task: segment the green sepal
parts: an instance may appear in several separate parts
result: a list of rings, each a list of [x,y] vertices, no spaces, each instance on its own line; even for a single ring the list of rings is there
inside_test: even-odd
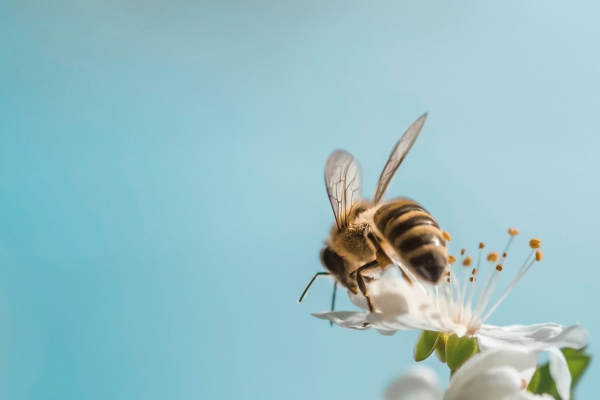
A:
[[[558,395],[553,381],[549,371],[549,364],[547,363],[543,365],[538,367],[535,372],[528,386],[528,391],[538,394],[547,393],[552,394],[556,399]]]
[[[418,338],[414,348],[414,357],[415,361],[419,362],[424,360],[428,358],[433,352],[436,347],[437,342],[439,337],[441,333],[432,331],[422,331]]]
[[[446,345],[448,337],[445,333],[441,333],[438,340],[436,344],[435,351],[436,355],[438,358],[442,363],[446,363]]]
[[[564,348],[560,351],[562,351],[567,361],[568,367],[571,373],[572,379],[572,383],[571,387],[573,391],[576,386],[587,369],[591,361],[591,355],[585,353],[585,347],[579,350],[568,348]],[[573,399],[573,396],[570,397]]]
[[[567,348],[561,350],[565,357],[572,378],[571,391],[571,399],[574,400],[574,392],[576,387],[587,368],[591,360],[591,356],[585,353],[585,349],[578,350]],[[549,368],[549,363],[546,363],[538,367],[528,387],[528,391],[538,394],[546,393],[551,395],[556,399],[561,399],[557,391],[555,383],[552,378]]]
[[[448,337],[446,345],[446,360],[448,367],[452,370],[456,370],[465,362],[475,354],[478,350],[477,340],[474,338],[464,336],[460,338],[455,334]]]

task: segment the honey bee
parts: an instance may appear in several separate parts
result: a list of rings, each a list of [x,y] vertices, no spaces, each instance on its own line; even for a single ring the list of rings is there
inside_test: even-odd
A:
[[[365,281],[370,279],[369,274],[393,264],[398,265],[409,280],[417,278],[436,285],[442,276],[448,262],[448,258],[444,236],[437,222],[426,209],[416,202],[407,198],[397,198],[386,201],[382,199],[395,173],[408,153],[423,127],[427,114],[424,114],[412,124],[396,144],[379,178],[372,201],[361,199],[361,179],[360,166],[351,154],[342,150],[335,151],[328,158],[325,169],[325,183],[335,220],[325,247],[321,252],[321,261],[328,272],[319,272],[312,278],[299,300],[300,303],[317,277],[331,275],[335,280],[332,304],[334,310],[336,288],[338,283],[357,294],[359,289],[367,300],[370,311],[374,309]]]

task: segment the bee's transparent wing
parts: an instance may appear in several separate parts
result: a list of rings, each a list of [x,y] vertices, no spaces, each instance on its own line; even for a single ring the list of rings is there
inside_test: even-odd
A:
[[[331,154],[327,161],[325,169],[325,183],[328,195],[335,217],[338,228],[341,229],[346,226],[353,207],[361,198],[361,176],[359,164],[355,161],[353,156],[347,152],[339,150]]]
[[[388,160],[382,172],[377,184],[375,194],[373,198],[373,203],[376,204],[383,198],[384,194],[395,173],[406,156],[421,130],[427,116],[427,112],[412,124],[397,143],[392,151]]]

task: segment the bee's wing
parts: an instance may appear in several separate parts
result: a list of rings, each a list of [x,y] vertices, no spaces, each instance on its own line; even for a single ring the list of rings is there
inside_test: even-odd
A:
[[[372,201],[375,205],[383,198],[384,194],[395,173],[406,156],[421,130],[427,116],[427,112],[412,124],[397,143],[392,151],[388,160],[382,172],[377,184],[375,194]]]
[[[325,183],[328,195],[335,217],[338,228],[340,229],[347,226],[347,222],[353,207],[361,198],[361,173],[359,164],[355,161],[353,156],[347,152],[339,150],[331,154],[327,161],[325,169]]]

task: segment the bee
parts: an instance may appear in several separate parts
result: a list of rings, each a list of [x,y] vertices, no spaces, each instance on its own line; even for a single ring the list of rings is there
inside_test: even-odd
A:
[[[365,296],[371,313],[374,308],[365,283],[376,270],[381,270],[392,264],[398,265],[407,279],[411,280],[417,278],[436,285],[442,276],[448,263],[448,258],[444,236],[437,222],[425,208],[418,203],[408,198],[397,198],[386,201],[382,199],[393,177],[414,143],[424,124],[427,114],[424,114],[412,124],[396,144],[379,178],[373,199],[369,201],[361,198],[361,173],[359,164],[350,153],[342,150],[335,151],[328,159],[325,168],[325,183],[329,200],[333,210],[335,221],[320,257],[327,272],[319,272],[310,281],[299,300],[301,302],[315,279],[320,276],[333,276],[335,280],[331,309],[334,310],[336,289],[338,283],[356,294],[360,291]]]

